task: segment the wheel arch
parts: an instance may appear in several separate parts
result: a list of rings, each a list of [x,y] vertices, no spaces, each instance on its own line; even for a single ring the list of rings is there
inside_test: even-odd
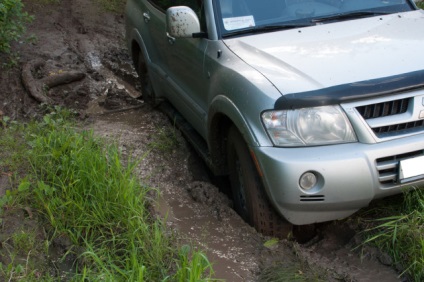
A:
[[[217,175],[223,175],[228,174],[227,156],[227,138],[228,132],[231,126],[236,127],[247,144],[248,145],[256,146],[258,143],[253,133],[241,112],[231,100],[227,96],[217,95],[211,104],[208,117],[208,135],[207,140],[210,152],[210,156],[213,166],[214,173]]]
[[[131,56],[135,67],[137,72],[140,71],[136,68],[138,68],[138,57],[140,53],[141,52],[142,52],[147,64],[151,64],[151,60],[150,58],[143,40],[138,30],[134,28],[130,33],[130,39],[128,43],[129,53]]]

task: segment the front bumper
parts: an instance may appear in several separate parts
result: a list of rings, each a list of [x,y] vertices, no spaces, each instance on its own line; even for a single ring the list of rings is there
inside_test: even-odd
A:
[[[400,193],[403,188],[414,185],[424,185],[424,179],[417,180],[402,184],[395,182],[389,185],[381,182],[381,175],[377,168],[377,160],[393,156],[403,155],[410,152],[417,152],[424,155],[424,136],[421,134],[409,137],[376,144],[369,144],[355,143],[329,146],[294,148],[258,147],[252,148],[260,166],[265,188],[271,202],[280,214],[286,218],[291,223],[300,225],[339,219],[349,216],[361,208],[366,206],[374,199]],[[319,177],[317,185],[309,191],[302,190],[299,184],[300,176],[309,170]]]

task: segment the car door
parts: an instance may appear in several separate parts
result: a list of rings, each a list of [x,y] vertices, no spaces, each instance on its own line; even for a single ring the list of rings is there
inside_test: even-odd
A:
[[[136,1],[138,4],[137,10],[138,16],[142,21],[139,29],[144,45],[146,49],[148,58],[150,59],[149,66],[149,71],[152,76],[152,80],[155,85],[155,89],[157,93],[160,96],[169,91],[169,86],[165,83],[167,79],[169,71],[166,59],[169,46],[166,34],[166,17],[165,13],[166,9],[169,5],[167,3],[173,1],[153,0],[140,0]]]
[[[169,69],[169,76],[175,86],[176,91],[175,96],[168,97],[183,115],[201,135],[206,136],[206,128],[205,124],[207,117],[207,104],[208,86],[209,80],[207,76],[204,72],[204,62],[205,52],[208,45],[208,38],[173,38],[168,35],[169,51],[166,58]],[[202,31],[207,32],[203,0],[179,0],[179,5],[191,7],[198,16],[201,23]]]

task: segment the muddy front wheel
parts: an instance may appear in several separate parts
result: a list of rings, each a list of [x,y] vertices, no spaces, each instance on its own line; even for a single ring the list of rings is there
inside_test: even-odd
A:
[[[264,190],[262,182],[255,167],[248,148],[243,138],[234,126],[229,130],[227,151],[230,178],[235,211],[236,210],[242,218],[262,234],[282,238],[286,238],[292,230],[292,225],[277,214],[273,207],[272,207]]]

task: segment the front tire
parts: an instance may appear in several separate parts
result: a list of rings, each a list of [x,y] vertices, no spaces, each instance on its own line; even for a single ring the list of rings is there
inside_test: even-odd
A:
[[[262,182],[256,169],[248,148],[242,136],[235,127],[231,127],[228,134],[228,142],[227,151],[229,171],[231,185],[234,204],[234,208],[244,220],[254,227],[259,232],[265,235],[283,238],[287,238],[292,230],[292,225],[277,214],[273,207],[272,207],[264,190]]]

